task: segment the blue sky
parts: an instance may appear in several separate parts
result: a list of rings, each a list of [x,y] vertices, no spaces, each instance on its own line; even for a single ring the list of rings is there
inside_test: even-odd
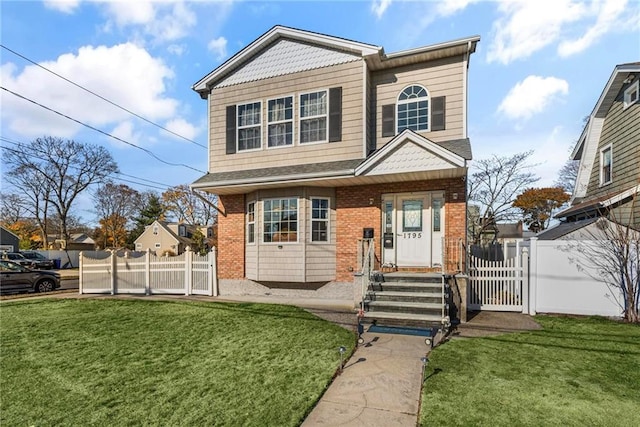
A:
[[[129,110],[194,142],[190,142],[164,131],[81,90],[3,48],[0,52],[1,86],[151,152],[164,161],[188,166],[168,166],[138,149],[72,122],[3,90],[0,95],[1,146],[13,146],[5,140],[26,142],[46,134],[104,146],[113,154],[126,180],[142,182],[139,178],[170,186],[195,181],[207,168],[206,104],[191,88],[194,83],[273,26],[279,24],[382,46],[389,53],[474,35],[482,36],[476,54],[472,55],[469,73],[469,133],[475,159],[534,150],[535,172],[542,178],[539,185],[551,185],[582,130],[583,118],[590,113],[616,64],[640,60],[640,2],[636,0],[600,0],[586,2],[568,0],[496,1],[457,0],[429,2],[383,0],[338,2],[178,1],[116,1],[51,0],[45,1],[0,1],[2,45]],[[83,196],[77,214],[90,224],[94,221],[89,195]],[[150,188],[128,182],[132,187],[143,190]]]

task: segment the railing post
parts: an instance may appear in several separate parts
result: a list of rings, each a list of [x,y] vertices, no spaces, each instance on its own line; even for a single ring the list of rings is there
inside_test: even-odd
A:
[[[79,294],[83,294],[83,253],[82,250],[79,254]]]
[[[216,254],[216,248],[212,247],[208,255],[209,268],[208,281],[209,296],[213,296],[218,297],[218,281],[217,277]]]
[[[117,292],[117,286],[116,273],[117,263],[115,251],[111,250],[110,261],[110,269],[111,267],[110,283],[111,295],[115,295]]]
[[[529,311],[529,252],[528,248],[524,247],[522,248],[521,271],[521,278],[522,300],[522,313],[526,315]]]
[[[192,275],[193,253],[188,245],[185,251],[185,295],[190,295],[192,291]]]
[[[537,238],[533,236],[530,240],[529,277],[529,315],[536,315],[537,297],[537,250],[538,252],[537,243]]]
[[[147,249],[144,259],[145,257],[145,295],[150,295],[151,293],[151,250],[152,249],[148,248]]]

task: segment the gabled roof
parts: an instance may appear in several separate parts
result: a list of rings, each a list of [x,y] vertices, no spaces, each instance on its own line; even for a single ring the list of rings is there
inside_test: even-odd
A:
[[[572,197],[572,203],[576,198],[585,197],[588,183],[594,163],[595,157],[602,132],[605,117],[613,104],[617,96],[625,85],[629,84],[628,78],[636,79],[640,78],[640,62],[634,62],[617,65],[604,88],[593,110],[571,155],[572,160],[580,160],[580,166]]]
[[[17,239],[20,240],[20,237],[14,233],[10,230],[2,226],[0,226],[0,227],[4,232],[8,233],[13,236]]]
[[[582,228],[593,223],[599,219],[594,217],[586,219],[572,222],[562,222],[557,225],[556,226],[538,233],[536,236],[539,240],[555,240],[559,238]]]
[[[385,162],[392,162],[397,164],[402,169],[394,170],[397,173],[415,172],[424,170],[426,166],[432,165],[441,168],[453,168],[466,166],[465,158],[448,149],[441,146],[411,130],[406,129],[399,134],[381,148],[377,150],[371,155],[354,170],[356,176],[373,174],[377,166]],[[413,149],[403,150],[408,144],[414,145]],[[390,173],[389,167],[383,173]],[[411,170],[413,162],[415,170]]]
[[[474,52],[480,37],[475,36],[408,50],[386,55],[382,47],[314,32],[276,25],[194,84],[191,89],[198,92],[204,100],[211,88],[246,64],[266,48],[279,40],[285,39],[313,46],[317,46],[352,55],[365,59],[370,69],[378,69],[407,64],[460,54],[470,53]]]
[[[554,218],[563,218],[583,213],[592,212],[596,212],[600,209],[609,207],[617,204],[631,197],[635,194],[640,194],[640,185],[637,185],[628,189],[616,192],[582,201],[556,214]]]

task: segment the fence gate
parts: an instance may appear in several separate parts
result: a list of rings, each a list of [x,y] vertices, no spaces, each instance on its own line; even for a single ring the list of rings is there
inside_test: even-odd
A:
[[[474,310],[528,312],[528,249],[516,247],[516,252],[514,257],[497,260],[487,260],[469,253],[469,277],[468,300],[468,309]]]

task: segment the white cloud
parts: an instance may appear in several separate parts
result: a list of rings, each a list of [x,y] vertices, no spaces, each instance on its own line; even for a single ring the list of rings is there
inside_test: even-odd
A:
[[[569,88],[567,81],[554,77],[542,77],[534,75],[530,75],[521,82],[517,83],[509,92],[498,107],[497,112],[503,114],[510,119],[521,119],[526,120],[536,114],[541,112],[554,100],[560,95],[564,95],[568,94]]]
[[[469,5],[473,3],[479,2],[481,0],[450,0],[446,1],[442,1],[437,3],[437,11],[439,16],[445,17],[450,16],[464,9]]]
[[[167,47],[167,51],[172,54],[178,56],[182,56],[187,50],[187,46],[184,44],[172,44]]]
[[[171,131],[188,139],[193,140],[199,132],[198,128],[182,118],[176,118],[171,120],[166,123],[165,128]],[[177,138],[175,135],[170,134],[172,137]]]
[[[217,60],[223,59],[227,54],[226,48],[227,46],[227,39],[221,36],[216,39],[211,40],[208,44],[208,49],[215,54]]]
[[[133,123],[129,119],[128,121],[124,121],[116,125],[110,133],[112,135],[130,143],[137,145],[139,145],[142,136],[141,133],[136,131]],[[116,145],[120,145],[123,147],[131,147],[128,145],[120,142],[116,142]]]
[[[183,1],[157,1],[153,2],[139,1],[130,2],[118,1],[105,3],[107,13],[114,22],[110,21],[104,26],[107,30],[114,24],[120,28],[135,26],[140,27],[144,33],[151,36],[158,42],[166,42],[176,40],[186,36],[197,23],[197,17],[188,4]]]
[[[164,120],[174,116],[180,103],[166,95],[165,82],[174,78],[173,72],[162,60],[153,57],[144,49],[129,43],[111,46],[86,46],[79,49],[77,53],[64,54],[55,60],[41,63],[45,67],[150,120]],[[1,67],[3,85],[11,90],[78,120],[101,129],[119,125],[124,120],[131,120],[131,115],[66,82],[34,65],[28,66],[20,70],[12,64],[6,64]],[[30,137],[48,135],[71,137],[81,129],[80,125],[4,92],[0,94],[2,120],[7,122],[12,130],[21,135]]]
[[[596,23],[588,28],[584,35],[574,40],[565,40],[561,42],[558,48],[558,54],[562,57],[569,56],[584,51],[605,34],[615,29],[619,23],[619,19],[627,10],[627,0],[605,0],[592,3],[592,9],[597,16]]]
[[[69,14],[74,13],[82,0],[44,0],[44,4],[46,8]]]
[[[487,56],[488,62],[499,62],[507,64],[515,60],[527,58],[535,52],[557,41],[560,36],[563,25],[580,20],[587,11],[585,4],[569,0],[557,0],[553,2],[541,1],[524,1],[502,0],[499,5],[498,10],[502,16],[494,22],[492,31],[494,37],[489,46]]]
[[[393,0],[374,0],[371,4],[371,11],[376,15],[377,19],[380,19],[384,14],[387,9],[391,4]]]

